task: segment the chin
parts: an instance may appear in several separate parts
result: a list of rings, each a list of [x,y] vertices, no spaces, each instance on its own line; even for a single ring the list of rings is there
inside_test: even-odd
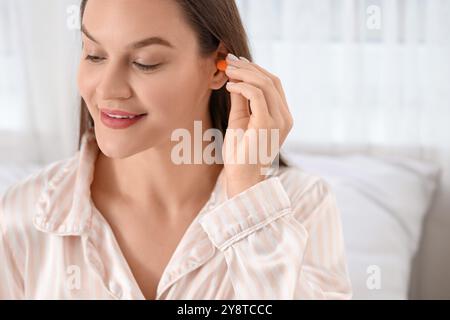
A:
[[[116,159],[123,159],[131,157],[135,155],[143,152],[155,146],[151,141],[147,141],[144,145],[143,143],[139,144],[138,141],[144,142],[146,139],[135,136],[131,138],[127,135],[122,135],[118,134],[114,135],[110,134],[106,134],[104,132],[95,135],[99,148],[103,154],[109,158]]]
[[[125,136],[121,137],[102,133],[100,134],[97,133],[96,136],[98,146],[102,153],[109,158],[118,159],[122,159],[130,157],[140,152],[136,146],[131,143],[129,138]]]
[[[100,143],[100,140],[99,143],[99,148],[104,155],[109,158],[116,159],[124,159],[132,156],[138,152],[131,151],[129,145],[127,148],[126,146],[122,147],[121,146],[116,144],[114,145],[110,145],[106,144],[106,145]]]

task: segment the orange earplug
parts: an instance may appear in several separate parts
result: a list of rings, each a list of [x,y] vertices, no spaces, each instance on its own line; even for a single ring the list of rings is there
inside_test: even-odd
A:
[[[225,72],[228,66],[228,62],[227,64],[226,60],[220,60],[217,62],[217,66],[218,70]]]

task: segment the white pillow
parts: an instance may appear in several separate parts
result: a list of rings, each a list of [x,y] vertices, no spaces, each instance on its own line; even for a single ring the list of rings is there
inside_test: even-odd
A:
[[[439,170],[437,166],[408,158],[367,156],[359,154],[340,156],[329,156],[291,152],[286,154],[286,159],[292,164],[306,171],[319,175],[329,182],[335,192],[342,217],[343,227],[349,270],[354,292],[353,299],[407,299],[412,259],[418,249],[424,217],[430,205],[438,182]]]

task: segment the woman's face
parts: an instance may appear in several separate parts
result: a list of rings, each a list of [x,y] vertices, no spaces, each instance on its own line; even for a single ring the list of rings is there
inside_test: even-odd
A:
[[[153,147],[170,142],[172,132],[179,128],[193,129],[194,120],[203,120],[203,127],[210,125],[208,106],[211,90],[221,88],[227,80],[215,67],[216,55],[206,58],[200,57],[197,36],[184,19],[181,9],[175,1],[161,0],[92,0],[87,3],[83,19],[83,50],[78,75],[78,85],[80,93],[87,105],[95,124],[95,132],[100,149],[106,156],[114,158],[125,158]],[[148,114],[133,125],[124,129],[113,129],[102,122],[100,110],[104,108],[129,112],[133,114]],[[145,46],[133,46],[138,42],[153,37],[161,38],[161,40],[147,42]],[[155,66],[147,70],[145,66]]]

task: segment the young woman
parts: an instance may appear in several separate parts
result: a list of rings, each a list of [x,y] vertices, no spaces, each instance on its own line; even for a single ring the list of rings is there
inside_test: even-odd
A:
[[[278,130],[278,146],[282,145],[293,124],[280,80],[251,60],[247,38],[235,3],[231,0],[127,0],[111,1],[83,0],[81,9],[83,52],[79,68],[78,83],[82,101],[81,109],[80,150],[72,158],[53,163],[38,173],[11,187],[0,200],[0,298],[21,299],[346,299],[351,297],[339,211],[332,190],[324,180],[287,165],[281,157],[279,169],[269,176],[262,174],[262,161],[231,162],[240,150],[248,156],[255,144],[261,147],[270,143],[258,136],[256,140],[250,139],[252,130]],[[181,129],[195,136],[195,121],[202,124],[202,130],[215,129],[224,135],[222,154],[225,164],[204,161],[180,165],[174,161],[174,149],[179,142],[172,140],[173,133]],[[245,134],[239,139],[231,139],[229,132],[241,129]],[[228,67],[220,71],[217,63],[225,57]],[[209,145],[202,140],[200,148]]]

